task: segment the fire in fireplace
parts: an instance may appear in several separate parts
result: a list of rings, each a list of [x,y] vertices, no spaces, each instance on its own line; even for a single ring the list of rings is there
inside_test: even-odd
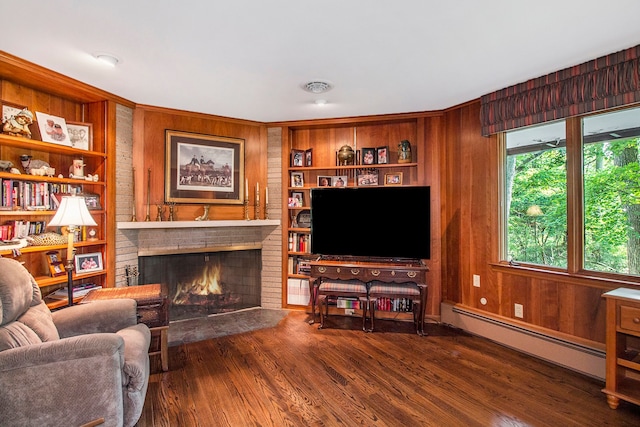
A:
[[[180,320],[260,306],[261,287],[260,283],[261,261],[261,252],[258,248],[247,250],[227,250],[214,252],[169,254],[138,257],[141,283],[161,283],[167,289],[170,301],[170,320]]]

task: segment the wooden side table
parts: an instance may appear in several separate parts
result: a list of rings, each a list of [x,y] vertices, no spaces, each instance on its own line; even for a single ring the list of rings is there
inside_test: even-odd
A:
[[[607,304],[606,319],[606,385],[602,391],[607,395],[607,402],[612,409],[616,409],[621,399],[640,406],[640,290],[624,288],[619,288],[603,294]]]
[[[169,326],[168,303],[168,298],[163,292],[160,284],[149,284],[127,287],[107,288],[97,289],[89,292],[81,303],[88,303],[98,300],[124,298],[136,299],[137,307],[138,322],[146,324],[150,329],[152,334],[152,338],[159,336],[159,344],[157,347],[153,346],[153,341],[149,352],[149,356],[160,355],[162,368],[163,371],[168,371],[168,330]]]

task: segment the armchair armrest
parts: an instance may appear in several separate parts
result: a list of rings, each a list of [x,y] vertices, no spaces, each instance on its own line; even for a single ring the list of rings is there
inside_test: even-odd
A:
[[[129,326],[137,324],[137,313],[136,315],[137,304],[135,300],[131,299],[115,299],[111,300],[102,300],[84,304],[76,305],[59,310],[52,313],[53,320],[61,338],[85,334],[102,333],[114,333]]]
[[[94,334],[21,347],[0,352],[0,389],[6,391],[0,394],[0,407],[3,413],[3,424],[12,425],[50,425],[54,419],[67,425],[79,425],[98,418],[109,420],[122,420],[123,408],[123,389],[124,339],[116,334]]]

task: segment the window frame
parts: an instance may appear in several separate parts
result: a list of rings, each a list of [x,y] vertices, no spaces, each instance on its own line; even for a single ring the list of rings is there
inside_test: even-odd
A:
[[[584,229],[584,214],[585,210],[584,193],[584,180],[583,173],[584,151],[582,133],[582,120],[587,117],[605,113],[605,111],[599,111],[588,114],[565,118],[566,134],[566,150],[567,234],[567,268],[523,262],[518,260],[508,261],[508,225],[506,207],[506,162],[507,158],[506,139],[507,131],[498,133],[499,156],[498,156],[499,166],[498,170],[500,195],[499,205],[500,209],[498,224],[500,232],[499,247],[500,260],[499,265],[507,265],[521,269],[545,273],[566,275],[589,279],[615,281],[619,286],[620,282],[633,286],[640,286],[640,276],[631,275],[623,273],[614,273],[584,269],[584,246],[585,242]],[[640,107],[637,105],[631,105],[606,111],[606,113]]]

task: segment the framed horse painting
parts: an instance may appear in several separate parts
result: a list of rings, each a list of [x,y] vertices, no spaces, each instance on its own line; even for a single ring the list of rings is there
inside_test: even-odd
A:
[[[244,199],[244,140],[242,139],[192,133],[166,129],[165,134],[166,139],[165,156],[165,203],[242,204]]]

